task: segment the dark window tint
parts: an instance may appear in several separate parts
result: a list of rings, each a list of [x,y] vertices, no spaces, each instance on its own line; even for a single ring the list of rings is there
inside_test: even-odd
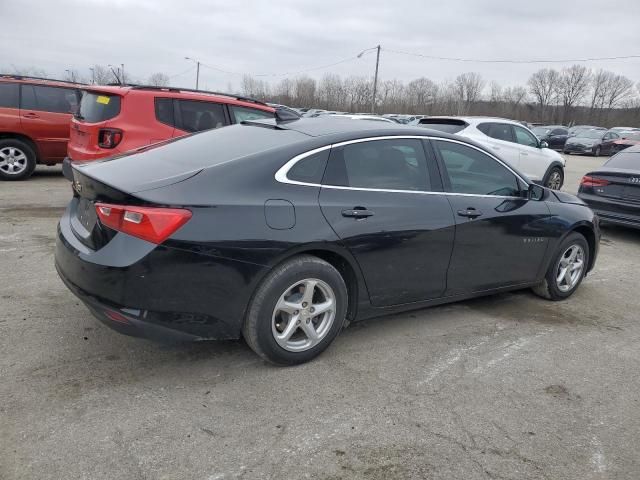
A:
[[[328,149],[309,156],[297,162],[289,171],[287,175],[288,179],[301,182],[317,184],[321,183],[325,168],[327,159],[329,155],[329,151]]]
[[[420,126],[431,129],[443,132],[450,133],[454,134],[459,132],[468,126],[468,125],[465,121],[457,119],[430,119],[421,119],[418,124]]]
[[[217,103],[199,101],[179,100],[182,125],[182,129],[191,132],[201,131],[223,127],[226,123],[223,106]]]
[[[229,105],[229,107],[232,113],[236,123],[240,123],[244,121],[247,121],[263,119],[274,118],[274,114],[271,112],[261,110],[252,108]]]
[[[160,122],[171,126],[175,126],[174,118],[174,114],[173,99],[169,98],[155,98],[155,107],[156,119]]]
[[[21,108],[27,110],[45,111],[55,113],[72,113],[77,111],[79,92],[73,89],[55,87],[31,85],[22,85]]]
[[[421,141],[416,139],[400,139],[396,140],[381,140],[356,143],[332,149],[331,156],[323,184],[346,186],[358,188],[422,191],[430,190],[430,186],[427,163]]]
[[[456,143],[440,141],[435,142],[441,156],[451,185],[451,191],[457,193],[488,195],[519,196],[518,184],[515,175],[497,161],[477,149]]]
[[[634,169],[640,171],[640,152],[622,152],[612,157],[608,162],[604,163],[607,167],[624,169]]]
[[[500,140],[506,141],[513,142],[513,137],[511,125],[507,124],[497,123],[485,123],[478,126],[477,128],[484,133],[490,137]]]
[[[90,92],[84,92],[80,105],[79,115],[81,120],[90,123],[95,123],[105,121],[114,118],[119,114],[121,106],[121,97],[117,95],[109,95],[104,93]]]
[[[517,126],[513,126],[517,143],[523,145],[533,147],[538,147],[538,141],[536,137],[531,133],[525,129]]]
[[[0,108],[18,108],[19,90],[18,84],[12,83],[0,83]]]

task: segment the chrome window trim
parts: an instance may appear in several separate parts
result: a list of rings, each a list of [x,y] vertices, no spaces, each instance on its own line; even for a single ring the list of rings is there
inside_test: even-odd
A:
[[[283,165],[275,174],[275,180],[280,183],[304,186],[327,188],[329,189],[363,191],[394,193],[407,193],[429,195],[446,195],[476,197],[514,199],[521,199],[524,197],[514,196],[509,196],[445,192],[439,192],[408,190],[383,189],[327,185],[319,183],[311,183],[292,180],[287,177],[288,171],[299,161],[314,154],[336,147],[352,144],[378,140],[403,139],[435,140],[460,144],[477,150],[491,158],[497,162],[508,170],[527,187],[531,184],[525,180],[508,165],[504,162],[496,157],[480,148],[465,142],[452,139],[438,137],[411,135],[398,135],[396,136],[387,136],[369,137],[345,141],[320,147],[297,155]]]

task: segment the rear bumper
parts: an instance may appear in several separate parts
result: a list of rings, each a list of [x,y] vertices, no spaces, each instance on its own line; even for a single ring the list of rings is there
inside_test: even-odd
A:
[[[65,285],[82,301],[99,320],[122,333],[162,340],[173,340],[236,339],[240,337],[242,321],[253,287],[251,281],[263,267],[164,245],[157,245],[119,233],[107,245],[96,251],[90,250],[77,239],[71,228],[68,208],[58,226],[55,254],[56,268]]]
[[[635,228],[640,228],[640,204],[636,204],[619,200],[611,199],[579,192],[578,197],[582,199],[598,216],[601,223],[608,223]]]

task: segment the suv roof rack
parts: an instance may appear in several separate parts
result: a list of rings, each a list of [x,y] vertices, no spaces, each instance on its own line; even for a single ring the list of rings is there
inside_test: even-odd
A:
[[[19,80],[39,80],[44,81],[66,83],[70,84],[83,85],[88,85],[81,82],[76,82],[65,80],[54,79],[50,78],[40,77],[28,75],[15,74],[5,73],[0,73],[0,78],[5,78]]]
[[[180,92],[199,93],[223,96],[247,102],[255,103],[261,105],[268,106],[266,103],[253,98],[234,94],[219,92],[202,90],[174,87],[151,86],[147,85],[122,85],[125,86],[130,86],[131,89],[140,90],[157,90],[173,92]]]

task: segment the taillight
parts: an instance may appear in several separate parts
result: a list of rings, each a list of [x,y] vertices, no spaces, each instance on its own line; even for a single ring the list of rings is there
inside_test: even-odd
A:
[[[581,185],[586,186],[592,187],[603,186],[609,185],[611,182],[605,179],[589,176],[588,175],[583,177],[581,181]]]
[[[190,210],[156,207],[146,207],[128,206],[100,203],[96,203],[95,207],[98,216],[102,224],[113,229],[145,240],[156,244],[160,244],[175,232],[193,216]]]
[[[118,129],[108,128],[100,129],[98,135],[98,146],[102,148],[110,149],[114,148],[121,142],[123,135],[122,130]]]

